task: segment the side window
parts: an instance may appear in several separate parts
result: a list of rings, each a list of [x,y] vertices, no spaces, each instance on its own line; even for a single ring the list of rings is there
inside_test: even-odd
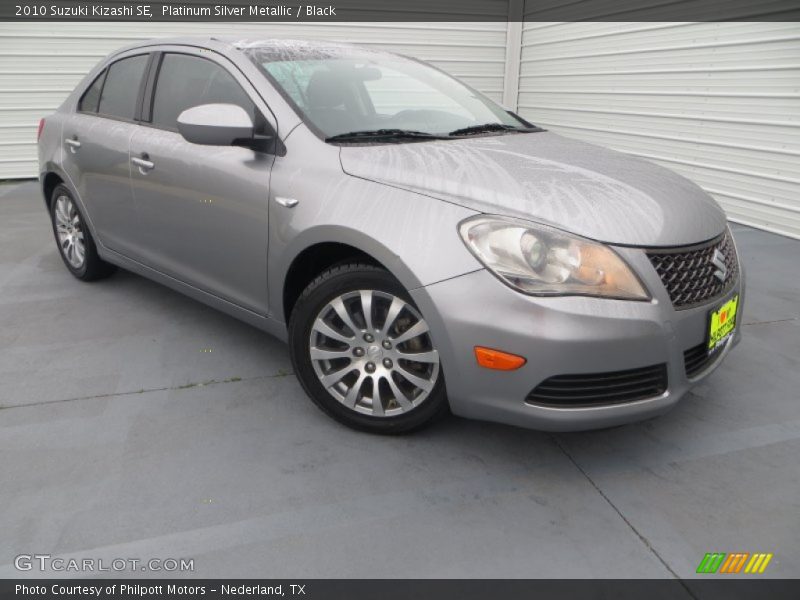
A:
[[[266,121],[248,95],[229,72],[210,60],[182,54],[167,54],[163,56],[155,88],[152,109],[152,124],[177,132],[177,119],[181,112],[195,106],[214,103],[226,103],[240,106],[251,115],[256,126],[256,133],[264,133]]]
[[[139,55],[119,60],[109,66],[99,103],[99,114],[128,119],[134,119],[141,81],[146,68],[149,55]]]
[[[106,73],[105,69],[94,81],[81,98],[78,105],[78,110],[81,112],[86,112],[95,113],[97,112],[102,88]]]

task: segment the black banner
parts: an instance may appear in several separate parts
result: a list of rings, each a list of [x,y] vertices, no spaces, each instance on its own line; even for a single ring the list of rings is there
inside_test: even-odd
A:
[[[197,21],[215,22],[276,21],[320,22],[371,21],[377,22],[400,21],[707,21],[787,21],[800,20],[800,0],[390,0],[193,0],[173,1],[123,0],[91,1],[68,0],[0,0],[0,21],[172,21],[176,22]]]
[[[636,600],[743,600],[747,599],[796,600],[800,597],[800,580],[772,580],[731,576],[727,578],[676,580],[381,580],[157,580],[153,579],[123,580],[106,579],[40,580],[0,580],[0,596],[5,600],[91,600],[185,600],[189,598],[216,600],[235,598],[291,598],[297,600],[526,600],[557,598],[561,600],[581,599]]]

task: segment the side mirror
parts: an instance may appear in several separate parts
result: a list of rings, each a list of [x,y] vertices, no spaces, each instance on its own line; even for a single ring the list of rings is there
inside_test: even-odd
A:
[[[237,142],[253,139],[254,125],[252,119],[244,109],[236,104],[208,104],[196,106],[183,111],[179,116],[177,122],[179,132],[187,141],[197,144],[217,146],[229,146]]]

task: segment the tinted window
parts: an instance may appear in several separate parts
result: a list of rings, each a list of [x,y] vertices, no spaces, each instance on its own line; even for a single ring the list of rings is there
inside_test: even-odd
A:
[[[223,68],[211,61],[183,54],[165,54],[160,68],[153,101],[152,120],[153,124],[177,131],[177,119],[181,112],[195,106],[213,103],[226,103],[238,105],[247,111],[257,125],[263,121],[254,104],[232,75]]]
[[[94,81],[83,95],[79,103],[78,110],[84,112],[97,112],[100,95],[105,75],[105,71],[103,71]]]
[[[140,55],[116,61],[109,67],[99,104],[99,114],[130,119],[134,119],[140,85],[147,63],[148,55]]]

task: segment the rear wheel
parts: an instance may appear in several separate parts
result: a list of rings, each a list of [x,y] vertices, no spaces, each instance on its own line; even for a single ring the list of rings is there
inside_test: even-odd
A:
[[[428,325],[405,289],[387,272],[374,266],[361,264],[344,264],[326,270],[306,288],[294,308],[289,327],[292,360],[300,382],[314,402],[328,414],[350,427],[377,433],[403,433],[426,425],[447,412],[447,403],[439,356],[431,337]]]
[[[114,266],[101,260],[98,255],[94,241],[77,204],[68,189],[63,185],[57,185],[53,191],[50,205],[52,226],[56,241],[62,258],[69,271],[76,277],[84,281],[89,281],[106,277],[115,271]]]

